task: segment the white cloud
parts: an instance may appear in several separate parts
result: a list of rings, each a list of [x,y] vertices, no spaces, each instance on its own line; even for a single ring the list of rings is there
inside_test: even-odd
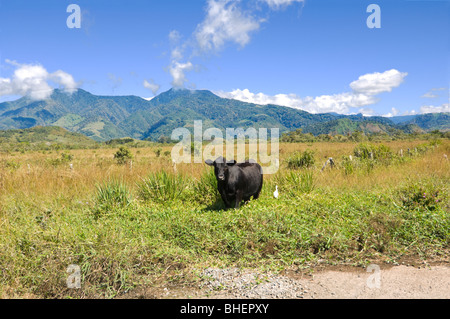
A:
[[[50,79],[54,82],[59,84],[66,92],[72,93],[76,91],[80,83],[76,83],[73,77],[69,74],[61,70],[58,70],[53,73],[49,74],[49,79]]]
[[[426,93],[420,97],[424,98],[435,98],[439,97],[439,96],[430,92],[428,92]]]
[[[362,108],[357,111],[364,116],[369,117],[374,115],[374,110],[370,108]]]
[[[399,71],[395,69],[391,69],[382,73],[374,72],[376,73],[371,73],[360,76],[357,80],[350,83],[350,86],[353,91],[357,93],[361,93],[367,95],[376,95],[385,92],[391,92],[393,88],[397,87],[401,84],[408,73]]]
[[[290,5],[296,2],[302,3],[306,0],[259,0],[268,4],[271,9],[276,10]]]
[[[396,116],[399,112],[396,108],[392,107],[394,108],[391,108],[391,112],[388,113],[384,115],[381,116],[385,117],[391,117]]]
[[[174,60],[169,68],[169,71],[173,79],[172,84],[173,87],[184,87],[185,82],[187,81],[186,77],[185,72],[193,69],[193,65],[191,62],[181,63],[175,61]]]
[[[437,113],[446,112],[450,112],[450,103],[445,103],[439,106],[422,106],[420,109],[420,113],[424,114],[427,113]]]
[[[219,96],[262,105],[271,104],[281,105],[299,109],[312,113],[323,113],[334,112],[342,114],[348,114],[352,108],[360,108],[360,111],[367,115],[373,115],[373,110],[363,107],[374,104],[379,100],[375,95],[384,92],[390,92],[392,88],[400,85],[407,73],[402,73],[396,70],[391,70],[383,73],[374,73],[361,76],[358,80],[351,83],[353,91],[330,95],[323,95],[315,97],[300,97],[295,94],[279,94],[272,96],[261,93],[253,93],[246,89],[237,89],[230,92],[215,92]],[[397,74],[401,74],[400,80]]]
[[[153,79],[148,80],[150,81],[144,80],[143,82],[143,86],[146,88],[151,90],[154,95],[156,95],[160,88],[160,85],[156,84]]]
[[[418,113],[417,111],[413,110],[409,111],[406,111],[401,114],[402,116],[411,115],[417,115]]]
[[[249,14],[244,13],[238,6],[241,1],[231,0],[208,0],[207,16],[204,21],[198,25],[195,33],[195,37],[201,50],[208,51],[212,50],[216,51],[221,49],[226,42],[234,42],[244,47],[250,40],[250,33],[259,29],[261,20],[255,18]]]
[[[192,62],[193,57],[209,53],[216,53],[222,50],[227,43],[233,43],[238,45],[242,48],[250,42],[252,34],[260,29],[260,25],[267,20],[257,16],[260,15],[258,6],[253,2],[246,3],[240,0],[208,0],[207,2],[205,18],[199,23],[189,39],[180,45],[179,42],[181,37],[178,31],[172,30],[169,34],[169,39],[171,46],[171,61],[168,69],[173,78],[172,85],[182,86],[186,81],[186,72],[191,70],[195,67]],[[266,2],[269,6],[271,10],[277,10],[288,6],[296,2],[304,2],[304,0],[259,0]],[[244,3],[247,5],[244,11],[242,4]],[[190,58],[187,53],[190,49],[191,53]]]
[[[444,87],[441,88],[433,88],[428,92],[421,96],[423,98],[437,98],[440,96],[437,94],[432,92],[443,91],[448,89]]]
[[[352,107],[360,107],[372,104],[376,102],[375,97],[359,94],[347,93],[343,93],[331,95],[323,95],[315,97],[310,97],[310,96],[302,98],[295,94],[279,94],[272,96],[261,93],[254,94],[247,89],[242,90],[237,89],[231,92],[216,92],[216,94],[222,97],[263,105],[271,104],[280,105],[303,110],[312,113],[325,113],[329,112],[344,113],[348,113]]]
[[[50,73],[41,65],[37,64],[22,64],[15,62],[17,61],[6,60],[7,63],[16,67],[16,68],[11,78],[0,78],[0,96],[17,95],[24,96],[26,95],[33,99],[40,100],[46,99],[53,93],[53,87],[48,83],[51,82],[57,84],[68,93],[73,93],[78,87],[80,83],[76,83],[71,75],[61,70]]]
[[[172,30],[169,34],[169,39],[171,43],[176,43],[180,40],[181,36],[181,34],[176,30]]]

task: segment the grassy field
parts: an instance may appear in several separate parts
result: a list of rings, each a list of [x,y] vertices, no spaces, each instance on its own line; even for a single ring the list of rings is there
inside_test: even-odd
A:
[[[0,156],[0,298],[112,298],[139,287],[164,280],[182,285],[195,280],[198,269],[214,266],[252,267],[276,271],[288,268],[306,268],[317,263],[361,265],[373,261],[394,262],[405,255],[420,259],[448,260],[450,237],[450,208],[449,199],[450,163],[443,155],[450,155],[450,140],[443,139],[432,141],[397,141],[373,144],[344,143],[280,144],[280,169],[277,174],[265,176],[262,194],[258,200],[250,202],[239,209],[224,210],[214,186],[211,168],[203,164],[179,164],[174,171],[170,157],[170,145],[131,149],[133,160],[119,165],[114,157],[117,149],[95,149],[60,151],[10,152]],[[82,289],[67,289],[68,266],[73,264],[81,267]],[[336,167],[320,170],[329,156],[335,159]],[[309,167],[302,167],[305,154],[309,154]],[[280,198],[273,198],[274,187],[278,186]]]

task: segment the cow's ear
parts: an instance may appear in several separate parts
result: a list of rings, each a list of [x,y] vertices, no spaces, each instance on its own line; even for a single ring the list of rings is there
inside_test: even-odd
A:
[[[234,160],[229,160],[228,162],[227,160],[227,165],[230,166],[232,166],[236,164],[236,161]]]
[[[205,159],[205,163],[210,166],[213,166],[214,164],[214,163],[211,159],[207,159],[206,161]]]

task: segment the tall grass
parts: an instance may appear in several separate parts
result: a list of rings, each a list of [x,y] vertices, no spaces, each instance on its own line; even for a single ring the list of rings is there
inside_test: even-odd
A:
[[[149,175],[145,178],[142,178],[140,182],[137,183],[137,190],[139,198],[145,201],[150,201],[165,202],[170,200],[174,200],[180,198],[184,192],[187,186],[187,182],[182,175],[173,173],[169,173],[165,171],[160,171]]]
[[[314,160],[332,157],[336,160],[336,168],[322,171],[316,167],[295,169],[280,168],[278,174],[265,176],[261,196],[238,209],[224,210],[213,204],[220,199],[213,170],[202,164],[183,164],[177,166],[178,174],[164,171],[171,161],[163,156],[156,157],[153,148],[143,149],[134,155],[133,167],[115,164],[114,149],[73,150],[73,171],[65,165],[48,166],[47,158],[61,158],[61,153],[36,152],[0,154],[0,297],[77,298],[115,297],[140,285],[147,287],[165,279],[181,284],[194,277],[193,270],[214,265],[224,266],[263,267],[277,270],[289,267],[306,267],[320,259],[330,263],[364,264],[375,259],[381,262],[396,260],[403,254],[416,254],[421,258],[448,258],[450,243],[450,211],[449,196],[450,162],[443,157],[444,152],[450,156],[450,142],[444,139],[441,144],[427,146],[426,153],[421,153],[420,141],[386,142],[393,155],[390,165],[375,164],[369,175],[363,165],[367,159],[353,158],[352,171],[346,174],[340,159],[353,154],[358,143],[314,143]],[[82,289],[68,289],[64,282],[68,276],[66,269],[69,264],[80,265],[82,274]],[[280,155],[283,162],[295,152],[309,149],[306,144],[280,144]],[[401,148],[408,160],[400,161],[395,155]],[[276,200],[272,193],[278,186],[280,195]],[[416,147],[418,155],[407,155],[408,147],[413,153]],[[7,163],[12,161],[18,164],[13,170]],[[168,148],[162,145],[162,155]]]
[[[201,175],[200,179],[196,180],[193,186],[193,198],[198,202],[204,204],[213,203],[219,200],[220,198],[217,188],[217,180],[213,169],[209,168]]]
[[[308,170],[296,171],[289,171],[283,174],[278,174],[274,179],[271,184],[275,183],[280,189],[280,194],[286,194],[292,197],[298,196],[304,193],[309,193],[313,191],[316,186],[316,182],[314,176],[314,171],[307,169]]]
[[[132,202],[132,197],[131,193],[129,189],[122,181],[114,179],[103,183],[96,186],[96,204],[97,206],[95,211],[97,215],[98,214],[112,212],[117,209],[122,209],[128,207]]]
[[[306,168],[314,167],[313,166],[315,162],[314,151],[310,150],[305,150],[304,152],[300,152],[300,151],[295,152],[290,156],[286,159],[287,167],[291,169]]]

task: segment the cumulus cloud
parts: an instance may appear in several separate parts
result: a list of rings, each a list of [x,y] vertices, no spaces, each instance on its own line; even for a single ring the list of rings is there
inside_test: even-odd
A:
[[[205,18],[196,27],[190,38],[182,44],[178,44],[181,38],[180,33],[176,30],[172,30],[169,34],[169,39],[171,46],[171,61],[168,69],[173,78],[172,85],[183,86],[187,81],[185,73],[194,69],[193,58],[206,54],[216,53],[221,52],[227,43],[234,43],[242,48],[250,42],[252,34],[260,29],[261,24],[267,20],[258,16],[258,8],[253,1],[248,4],[245,11],[242,5],[244,2],[240,0],[207,0]],[[266,2],[271,10],[277,10],[288,6],[296,2],[303,2],[303,0],[259,0]]]
[[[373,73],[366,74],[361,76],[357,80],[350,83],[350,86],[354,92],[369,95],[376,95],[385,92],[390,92],[393,88],[397,87],[401,84],[408,73],[399,71],[395,69],[391,69],[382,73],[377,72]]]
[[[0,78],[0,96],[17,95],[24,96],[28,96],[33,99],[38,100],[47,99],[52,93],[54,88],[48,83],[52,82],[68,93],[73,93],[78,88],[79,84],[75,82],[74,78],[69,74],[61,70],[50,73],[41,65],[37,64],[20,64],[15,61],[7,60],[5,61],[16,68],[11,78]]]
[[[439,106],[431,106],[433,105],[427,106],[422,106],[420,109],[420,113],[424,114],[427,113],[437,113],[446,112],[450,112],[450,103],[445,103]]]
[[[399,86],[402,82],[407,73],[396,71],[398,70],[390,70],[382,73],[375,73],[365,74],[349,85],[354,91],[330,95],[323,95],[315,97],[300,97],[295,94],[279,94],[272,96],[261,93],[253,93],[246,89],[237,89],[230,92],[215,92],[219,96],[262,105],[271,104],[281,105],[299,109],[312,113],[323,113],[334,112],[342,114],[348,114],[352,108],[359,108],[363,114],[372,115],[374,111],[363,107],[374,104],[380,100],[375,95],[385,92],[389,92],[395,87]]]
[[[160,85],[156,84],[153,79],[148,80],[150,81],[144,80],[143,85],[146,88],[152,91],[153,94],[156,95],[160,88]]]
[[[259,29],[261,20],[257,19],[250,14],[242,11],[238,5],[240,1],[230,0],[208,0],[207,15],[204,21],[198,25],[195,33],[195,37],[200,48],[205,51],[214,50],[220,50],[226,42],[234,42],[243,47],[250,41],[250,33]]]
[[[231,92],[216,92],[216,94],[222,97],[263,105],[271,104],[280,105],[303,110],[312,113],[326,113],[330,112],[343,113],[349,113],[351,107],[360,107],[373,104],[378,100],[374,97],[361,94],[345,93],[330,95],[323,95],[315,97],[310,97],[310,96],[302,98],[295,94],[279,94],[272,96],[261,93],[254,94],[247,89],[242,90],[237,89]]]
[[[182,63],[175,61],[174,60],[169,68],[169,71],[173,79],[171,83],[173,87],[184,87],[186,81],[187,81],[185,72],[193,69],[193,64],[190,62]]]
[[[386,117],[391,117],[396,116],[399,112],[396,108],[392,107],[394,108],[391,108],[391,112],[388,113],[382,116]]]

